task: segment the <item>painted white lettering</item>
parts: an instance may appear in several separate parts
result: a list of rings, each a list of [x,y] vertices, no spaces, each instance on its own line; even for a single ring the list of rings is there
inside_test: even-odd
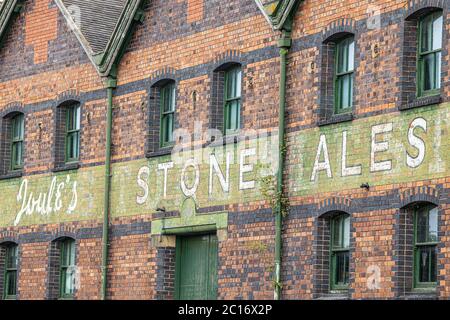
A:
[[[138,186],[142,189],[142,195],[137,195],[136,200],[137,204],[139,205],[143,205],[147,201],[149,193],[148,185],[148,181],[147,181],[150,175],[150,171],[149,167],[145,166],[139,169],[137,181]]]
[[[343,131],[342,152],[342,175],[343,177],[350,176],[360,175],[362,171],[362,169],[361,165],[357,165],[352,167],[347,167],[347,131]]]
[[[385,123],[387,124],[376,125],[372,127],[371,146],[371,172],[388,171],[392,169],[392,161],[388,160],[379,162],[377,162],[375,158],[377,153],[385,152],[389,150],[389,142],[385,140],[377,143],[377,136],[381,134],[389,133],[393,131],[393,123]]]
[[[194,196],[198,188],[200,180],[200,174],[198,165],[196,164],[194,159],[190,159],[188,160],[187,160],[182,170],[181,181],[181,188],[183,192],[186,197],[190,197]],[[193,186],[191,187],[186,186],[186,174],[189,167],[195,168],[194,169],[195,176]]]
[[[239,177],[240,175],[239,181],[240,181],[239,185],[239,189],[242,190],[252,189],[255,188],[255,182],[254,180],[248,181],[244,181],[244,175],[245,173],[249,173],[253,171],[253,164],[245,164],[245,161],[247,157],[256,155],[256,151],[255,147],[250,149],[246,149],[241,152],[240,159],[240,172]]]
[[[167,194],[167,186],[168,174],[168,170],[173,168],[174,166],[174,162],[168,162],[166,163],[162,163],[158,165],[158,170],[163,170],[164,172],[164,178],[163,193],[163,197],[166,198]]]
[[[425,142],[420,138],[414,134],[415,128],[421,128],[425,132],[427,132],[427,123],[425,119],[421,118],[416,118],[411,124],[408,133],[408,140],[411,145],[418,150],[418,155],[415,157],[411,156],[407,151],[407,165],[412,168],[416,168],[420,166],[423,162],[425,158],[426,153]]]
[[[226,155],[226,159],[225,178],[215,155],[216,154],[211,154],[210,157],[210,163],[209,186],[209,190],[210,196],[213,192],[213,178],[214,172],[215,172],[218,178],[223,191],[227,193],[229,192],[230,188],[230,184],[229,175],[230,171],[231,153],[227,153]]]
[[[328,178],[332,178],[332,172],[329,157],[327,145],[326,137],[323,133],[320,137],[320,140],[316,155],[315,161],[311,178],[311,181],[315,181],[318,173],[321,171],[325,170],[327,173]],[[322,152],[324,155],[324,161],[322,162],[320,161]]]

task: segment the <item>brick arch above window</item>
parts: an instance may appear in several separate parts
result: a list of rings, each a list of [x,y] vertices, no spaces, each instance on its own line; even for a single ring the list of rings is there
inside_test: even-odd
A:
[[[446,6],[446,0],[409,0],[405,12],[405,20],[412,20],[417,19],[433,11],[438,10],[443,10]]]
[[[400,193],[400,209],[404,209],[416,203],[429,203],[438,206],[440,201],[439,200],[440,193],[438,189],[432,187],[426,186],[411,188]]]
[[[347,213],[347,214],[351,215],[353,211],[352,206],[352,201],[350,198],[342,197],[331,197],[333,198],[328,198],[322,201],[318,204],[317,213],[318,217],[329,215],[335,212]]]

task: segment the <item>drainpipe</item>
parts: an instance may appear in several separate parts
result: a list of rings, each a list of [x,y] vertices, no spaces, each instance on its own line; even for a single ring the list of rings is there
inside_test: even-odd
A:
[[[103,221],[102,244],[102,275],[101,296],[101,300],[106,300],[107,292],[107,276],[109,240],[109,226],[110,204],[111,174],[111,145],[112,127],[113,105],[113,91],[117,85],[117,81],[115,77],[109,76],[106,81],[107,97],[107,109],[106,132],[106,144],[105,167],[105,183]]]
[[[285,157],[286,153],[285,132],[285,120],[286,98],[286,80],[287,56],[292,44],[291,34],[290,31],[282,30],[282,34],[278,42],[278,47],[280,50],[280,72],[279,95],[279,165],[277,179],[277,199],[275,225],[276,232],[275,239],[275,281],[274,300],[281,300],[281,271],[282,249],[282,229],[283,207],[282,199],[283,195],[283,178]]]

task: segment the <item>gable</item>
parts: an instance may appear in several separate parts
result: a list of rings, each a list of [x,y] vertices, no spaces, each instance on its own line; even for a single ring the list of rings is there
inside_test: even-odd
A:
[[[294,5],[302,0],[255,0],[256,3],[266,19],[272,27],[273,29],[278,30],[282,28],[292,10],[296,6]]]
[[[54,0],[70,27],[75,34],[100,76],[105,76],[109,75],[129,32],[135,17],[139,10],[142,0],[92,0],[88,1],[82,0]]]

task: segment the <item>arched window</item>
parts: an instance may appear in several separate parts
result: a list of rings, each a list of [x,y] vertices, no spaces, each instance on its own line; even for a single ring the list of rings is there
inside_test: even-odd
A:
[[[160,92],[159,97],[161,117],[160,136],[160,147],[166,147],[172,145],[174,142],[175,118],[176,94],[176,90],[174,81],[170,81],[160,87]]]
[[[60,299],[72,299],[75,297],[76,283],[76,241],[72,238],[64,237],[56,240],[51,243],[50,251],[49,276],[47,298],[51,300]]]
[[[330,255],[331,259],[330,264],[330,286],[331,290],[344,290],[348,289],[349,281],[350,248],[350,215],[342,213],[336,216],[331,219],[331,234]]]
[[[240,123],[241,103],[241,91],[242,73],[240,65],[236,65],[229,68],[225,71],[225,79],[224,102],[224,134],[232,134],[238,131],[241,127]]]
[[[345,121],[349,121],[353,119],[353,111],[355,107],[355,77],[358,64],[357,43],[354,29],[350,24],[345,26],[337,25],[325,34],[326,38],[322,44],[322,48],[320,72],[321,81],[320,92],[320,112],[319,125],[326,125]]]
[[[221,131],[223,135],[232,135],[237,134],[242,127],[243,120],[242,117],[242,81],[243,73],[241,64],[233,62],[227,62],[214,70],[213,75],[212,83],[211,104],[209,122],[210,129],[216,129]]]
[[[71,100],[61,104],[56,109],[55,130],[55,170],[75,169],[77,167],[80,160],[81,140],[81,107],[79,102]]]
[[[399,213],[397,243],[396,248],[398,252],[397,256],[398,260],[397,265],[397,286],[399,296],[404,297],[418,292],[426,294],[431,293],[435,294],[436,287],[438,282],[438,267],[437,258],[439,239],[439,206],[428,202],[414,202],[401,209]]]
[[[22,170],[24,165],[24,143],[25,133],[25,117],[23,113],[18,112],[14,112],[9,114],[2,119],[2,135],[1,158],[1,174],[4,175]]]
[[[418,61],[418,96],[425,96],[439,93],[441,86],[441,68],[443,32],[443,12],[440,10],[428,14],[419,19],[419,36]]]
[[[18,244],[9,242],[4,244],[0,245],[0,286],[0,297],[5,300],[11,300],[17,298],[17,290],[18,268]]]
[[[338,210],[332,209],[332,211],[328,211],[322,214],[318,217],[316,222],[317,228],[317,235],[314,243],[316,255],[314,265],[314,273],[315,277],[314,286],[314,293],[315,297],[327,296],[331,294],[343,298],[347,295],[350,282],[351,248],[351,216],[346,212]]]
[[[401,85],[401,96],[399,108],[401,110],[436,104],[441,102],[442,73],[443,45],[446,32],[444,26],[445,15],[443,9],[436,6],[429,7],[413,6],[408,12],[404,25]],[[430,5],[438,5],[438,1],[428,1]],[[419,2],[410,2],[413,5]]]
[[[355,43],[354,36],[352,35],[344,38],[336,42],[335,57],[335,103],[334,108],[336,114],[351,112],[353,104],[354,70],[355,72]]]
[[[414,288],[434,288],[437,283],[437,256],[438,234],[438,209],[435,205],[427,204],[414,206]]]

